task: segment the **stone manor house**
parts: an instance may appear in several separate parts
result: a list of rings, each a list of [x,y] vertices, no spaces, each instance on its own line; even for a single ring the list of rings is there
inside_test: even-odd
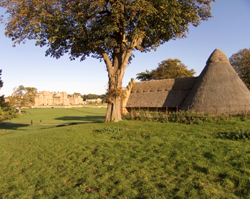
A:
[[[74,95],[70,96],[65,92],[56,92],[42,91],[38,93],[35,98],[35,106],[48,105],[74,105],[83,104],[85,103],[81,97],[81,96]]]

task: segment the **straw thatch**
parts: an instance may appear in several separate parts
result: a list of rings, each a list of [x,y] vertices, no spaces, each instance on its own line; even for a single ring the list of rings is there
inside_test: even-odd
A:
[[[196,77],[192,77],[188,78],[183,78],[169,79],[149,81],[142,82],[138,82],[134,83],[126,106],[127,108],[138,107],[173,107],[180,106],[183,101],[192,88],[196,80]]]
[[[236,73],[225,54],[220,50],[216,48],[207,61],[206,65],[202,72],[198,78],[194,86],[183,103],[181,109],[187,110],[187,106],[192,110],[201,112],[220,113],[230,112],[231,113],[241,113],[249,110],[250,106],[250,92],[248,89]]]
[[[141,108],[145,107],[150,108],[161,108],[165,107],[172,108],[178,107],[182,110],[192,110],[200,112],[207,112],[219,114],[222,113],[226,113],[235,114],[250,111],[250,92],[248,89],[236,73],[225,54],[221,50],[217,49],[210,55],[205,67],[199,77],[182,78],[158,80],[141,82],[133,82],[131,90],[128,97],[127,104],[123,107],[130,108]]]

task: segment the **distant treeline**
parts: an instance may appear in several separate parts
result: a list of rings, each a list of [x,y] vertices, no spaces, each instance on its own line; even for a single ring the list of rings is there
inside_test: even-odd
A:
[[[74,93],[74,95],[77,95],[82,97],[85,102],[87,98],[88,99],[95,99],[99,98],[102,99],[102,102],[105,103],[107,102],[108,95],[106,94],[108,93],[99,95],[95,94],[86,94],[82,95],[81,93]]]

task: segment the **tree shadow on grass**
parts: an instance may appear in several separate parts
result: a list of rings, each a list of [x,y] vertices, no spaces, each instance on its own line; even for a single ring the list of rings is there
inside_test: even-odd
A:
[[[54,118],[57,120],[67,121],[68,123],[60,125],[58,126],[69,125],[81,124],[90,123],[103,123],[105,120],[105,116],[83,116],[85,117],[77,116],[62,116],[64,117]]]
[[[19,128],[26,127],[30,125],[28,124],[21,124],[13,123],[3,122],[5,123],[0,123],[0,129],[11,130],[17,130]]]

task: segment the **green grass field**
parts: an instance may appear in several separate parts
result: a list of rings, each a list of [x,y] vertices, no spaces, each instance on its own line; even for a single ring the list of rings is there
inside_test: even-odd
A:
[[[76,111],[69,116],[64,114],[71,114],[70,110],[57,110],[59,115],[55,114],[54,110],[49,109],[51,119],[47,122],[66,123],[73,121],[87,122],[82,124],[63,126],[48,125],[0,124],[0,198],[138,198],[250,198],[250,141],[249,137],[233,139],[240,132],[250,132],[250,121],[233,118],[229,120],[208,122],[203,124],[195,124],[191,125],[176,123],[168,123],[133,121],[124,121],[117,123],[103,123],[105,111],[101,112],[98,119],[97,111],[103,111],[99,109],[86,109],[89,113],[82,116],[81,120],[59,120],[54,118],[81,117],[80,112]],[[24,120],[34,114],[30,112],[19,120]],[[28,111],[37,111],[36,114],[43,109]],[[97,123],[94,123],[94,118],[97,118]],[[226,134],[232,136],[221,136]]]
[[[32,109],[28,109],[22,110],[22,116],[19,118],[13,119],[10,121],[6,121],[8,122],[21,123],[29,123],[29,125],[32,119],[34,124],[39,124],[41,119],[43,124],[59,124],[80,123],[99,122],[103,122],[105,119],[106,108],[43,108],[37,109],[39,108],[36,108]]]

